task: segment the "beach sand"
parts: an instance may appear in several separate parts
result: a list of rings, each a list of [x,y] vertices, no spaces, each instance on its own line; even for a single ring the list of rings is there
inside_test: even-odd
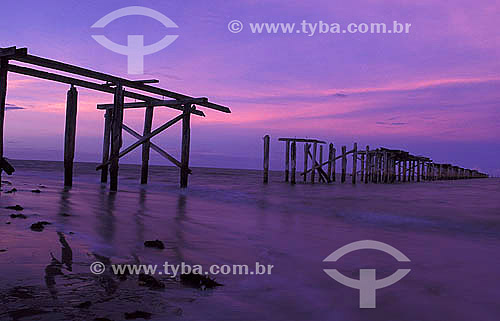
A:
[[[10,177],[4,176],[0,204],[0,320],[93,320],[98,317],[124,321],[125,314],[139,310],[151,313],[151,320],[337,320],[341,321],[416,320],[498,320],[500,293],[500,178],[396,184],[298,184],[294,186],[282,182],[281,173],[271,172],[271,184],[263,185],[260,171],[194,168],[189,188],[183,191],[178,188],[178,172],[175,168],[151,166],[150,185],[139,185],[140,167],[133,165],[120,165],[119,193],[110,193],[106,186],[100,184],[94,164],[76,163],[73,189],[65,190],[62,186],[62,162],[13,161],[17,173]],[[178,280],[165,276],[155,276],[165,284],[165,289],[156,290],[141,286],[135,276],[120,280],[108,270],[102,275],[90,274],[89,265],[95,261],[150,264],[179,263],[206,265],[271,263],[274,267],[271,275],[214,275],[223,286],[205,290],[187,287]],[[377,291],[377,309],[359,309],[359,291],[342,285],[328,276],[322,269],[335,268],[351,278],[359,278],[359,268],[376,269],[379,280],[402,267],[412,271],[399,282]],[[329,254],[344,245],[358,240],[375,240],[389,244],[404,253],[412,262],[399,262],[385,253],[367,250],[350,253],[337,262],[322,262]],[[145,248],[144,241],[157,239],[164,242],[165,250]],[[39,232],[31,230],[29,226],[39,221],[50,222]],[[4,208],[17,203],[24,208],[21,212]],[[10,214],[24,214],[26,218],[11,218]],[[16,187],[16,192],[4,193]]]

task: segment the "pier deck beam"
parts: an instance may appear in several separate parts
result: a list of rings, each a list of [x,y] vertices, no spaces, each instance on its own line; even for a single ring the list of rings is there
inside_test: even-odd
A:
[[[65,130],[64,151],[64,186],[71,187],[73,179],[73,168],[75,149],[76,130],[77,108],[78,93],[75,87],[71,85],[71,87],[67,93],[66,116]]]
[[[149,165],[150,152],[151,144],[150,140],[146,140],[143,144],[142,149],[142,155],[141,178],[141,184],[147,184],[148,179]],[[145,118],[143,132],[143,136],[150,135],[152,127],[153,115],[154,108],[151,106],[146,107],[145,114]]]
[[[182,135],[181,158],[180,184],[180,188],[186,188],[188,184],[189,164],[190,142],[190,124],[191,104],[184,105],[182,124]]]

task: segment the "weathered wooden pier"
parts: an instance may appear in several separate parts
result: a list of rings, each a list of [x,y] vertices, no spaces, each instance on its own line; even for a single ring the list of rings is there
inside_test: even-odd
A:
[[[285,142],[285,161],[284,180],[296,185],[297,161],[297,143],[303,143],[303,151],[304,161],[303,170],[300,174],[304,183],[310,182],[331,183],[337,181],[336,163],[340,161],[340,182],[345,184],[348,174],[348,163],[351,159],[350,175],[352,184],[359,182],[372,183],[416,182],[427,181],[460,179],[481,178],[488,178],[487,174],[474,170],[448,164],[435,163],[428,157],[413,155],[406,151],[380,147],[372,150],[368,145],[365,149],[358,149],[358,145],[354,142],[352,150],[347,150],[347,146],[342,146],[339,154],[333,143],[328,144],[328,153],[325,162],[323,159],[326,142],[317,139],[297,138],[279,138],[278,142]],[[264,183],[268,182],[270,138],[268,134],[264,138]]]
[[[151,148],[176,166],[180,168],[180,187],[188,187],[188,176],[191,172],[189,165],[190,139],[190,123],[191,115],[205,117],[203,111],[197,109],[196,106],[204,107],[226,113],[230,113],[230,108],[210,102],[207,98],[196,98],[150,85],[158,80],[131,80],[28,54],[27,48],[0,48],[0,161],[5,162],[3,145],[4,131],[4,117],[6,102],[8,72],[49,80],[70,85],[67,95],[64,152],[64,186],[71,186],[73,182],[73,166],[75,146],[78,92],[77,87],[113,94],[114,98],[113,103],[98,105],[96,109],[105,111],[105,119],[102,163],[96,168],[101,171],[101,182],[107,183],[109,170],[110,182],[110,190],[114,191],[118,190],[118,179],[119,159],[138,147],[142,145],[142,158],[141,183],[146,184],[148,179],[149,155]],[[150,141],[154,137],[178,122],[182,122],[181,155],[180,161]],[[124,110],[132,108],[145,108],[144,126],[142,135],[138,133],[123,123]],[[182,112],[178,115],[152,131],[153,114],[156,107],[165,107]],[[121,151],[123,130],[135,137],[137,141]],[[91,81],[27,67],[24,65],[31,65],[91,79]],[[132,98],[137,102],[125,103],[125,98]],[[147,93],[142,94],[129,89]],[[23,66],[14,63],[21,62]],[[171,98],[166,101],[164,97]]]

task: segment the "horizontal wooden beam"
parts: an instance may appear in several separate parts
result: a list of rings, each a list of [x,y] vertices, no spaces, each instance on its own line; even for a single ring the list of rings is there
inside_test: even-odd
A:
[[[31,55],[27,55],[23,57],[15,57],[14,59],[22,62],[37,65],[46,68],[55,69],[61,71],[75,74],[86,77],[100,80],[113,83],[151,93],[176,99],[192,99],[193,97],[156,87],[126,79],[114,76],[80,67],[44,58]],[[208,102],[199,105],[209,108],[227,113],[231,112],[229,108],[224,106]]]
[[[310,139],[294,138],[279,138],[278,141],[293,141],[298,142],[313,143],[326,144],[326,142],[314,139]]]
[[[166,106],[170,107],[177,106],[181,106],[187,104],[196,104],[203,103],[209,100],[206,98],[199,98],[195,99],[175,100],[161,100],[150,102],[143,102],[125,103],[123,108],[140,108],[147,107]],[[113,108],[113,104],[98,104],[96,109],[109,109]]]
[[[150,147],[155,151],[165,158],[172,162],[175,165],[180,168],[181,167],[181,163],[176,159],[168,153],[152,142],[150,142]],[[123,123],[122,127],[125,131],[133,136],[138,139],[140,139],[144,137]],[[189,174],[193,173],[191,172],[193,171],[189,170]]]
[[[134,82],[139,83],[145,84],[148,83],[159,83],[159,80],[157,79],[147,79],[145,80],[133,80]]]
[[[146,141],[157,135],[166,129],[170,127],[179,121],[183,118],[183,114],[181,114],[156,129],[149,134],[145,136],[141,136],[142,138],[137,141],[119,153],[118,158],[120,158],[124,156],[130,152],[137,147],[141,145]],[[96,167],[96,170],[99,170],[110,163],[115,159],[111,158],[106,162],[101,164]]]
[[[94,90],[114,94],[115,89],[107,86],[87,81],[66,76],[59,75],[47,72],[25,67],[9,64],[8,67],[8,71],[38,78],[69,84]],[[126,91],[124,93],[125,97],[151,102],[162,101],[158,99],[137,93]],[[192,113],[201,116],[206,116],[203,112],[195,109]],[[182,111],[184,109],[180,106],[169,106],[167,107]]]
[[[19,48],[19,49],[15,47],[10,47],[6,48],[0,48],[0,57],[4,57],[9,58],[19,57],[26,56],[27,54],[27,48]]]

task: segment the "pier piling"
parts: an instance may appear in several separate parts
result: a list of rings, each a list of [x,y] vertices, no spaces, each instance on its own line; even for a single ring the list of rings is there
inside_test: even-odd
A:
[[[111,143],[110,164],[109,168],[110,174],[110,191],[117,191],[118,187],[118,181],[119,159],[120,149],[122,145],[122,133],[123,115],[124,93],[123,87],[119,84],[115,89],[114,102],[112,123],[111,128]]]
[[[7,85],[8,63],[8,59],[0,57],[0,160],[3,160],[4,152],[4,125],[5,113],[6,103]],[[1,179],[2,170],[0,167],[0,181]]]
[[[269,161],[270,141],[270,137],[271,136],[267,135],[263,137],[264,143],[264,149],[263,166],[264,172],[263,181],[264,183],[268,183],[269,175]]]
[[[181,158],[180,184],[180,188],[186,188],[188,184],[189,165],[190,145],[190,124],[191,108],[191,104],[186,104],[183,106],[182,129]]]
[[[71,85],[71,87],[67,93],[66,114],[65,129],[64,152],[64,186],[71,187],[73,183],[73,167],[75,151],[76,128],[77,112],[77,107],[78,93],[75,87]]]
[[[296,143],[294,140],[291,145],[291,184],[295,184],[296,182]]]
[[[141,184],[147,184],[148,180],[149,164],[150,152],[151,144],[150,140],[146,140],[142,146],[142,154],[141,177]],[[145,111],[145,115],[143,131],[143,136],[147,136],[147,135],[151,134],[153,118],[154,107],[150,106],[151,107],[146,107]]]
[[[352,161],[353,159],[352,170],[352,184],[356,184],[357,168],[358,156],[357,143],[354,143],[353,150]]]
[[[346,146],[342,146],[342,166],[341,179],[341,183],[345,183],[346,177],[347,157]]]

